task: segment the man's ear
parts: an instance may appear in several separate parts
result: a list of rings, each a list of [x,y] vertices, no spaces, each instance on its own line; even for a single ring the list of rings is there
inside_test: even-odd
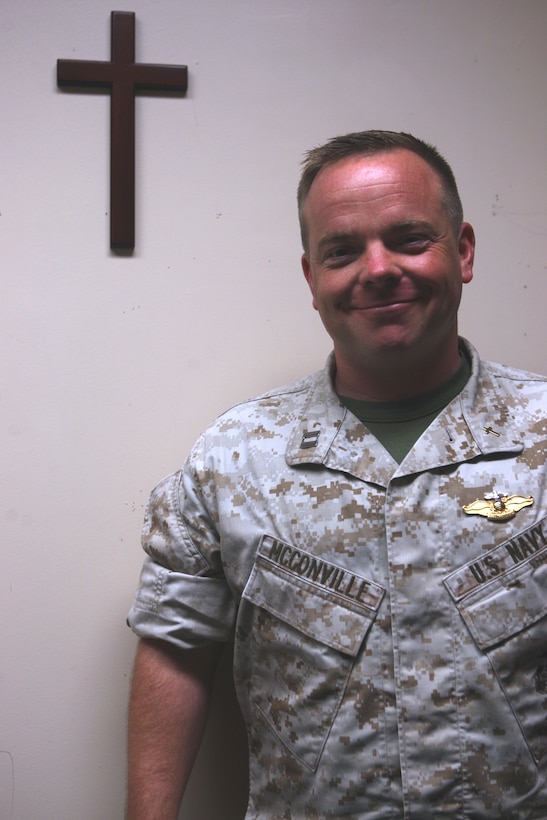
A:
[[[460,260],[462,279],[462,283],[469,283],[473,277],[473,268],[475,252],[475,235],[472,226],[468,223],[464,222],[461,227],[458,242],[458,251]]]
[[[312,294],[313,301],[312,301],[314,309],[318,310],[315,297],[315,289],[314,285],[313,276],[310,263],[306,253],[304,252],[301,258],[301,262],[303,273]]]

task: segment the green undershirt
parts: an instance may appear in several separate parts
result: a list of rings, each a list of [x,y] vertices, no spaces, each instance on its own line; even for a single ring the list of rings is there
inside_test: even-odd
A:
[[[433,390],[407,400],[396,402],[366,401],[343,396],[339,398],[344,404],[370,431],[382,444],[397,462],[401,463],[414,444],[435,418],[461,391],[467,382],[471,373],[471,364],[466,355],[462,353],[460,366],[454,375]]]

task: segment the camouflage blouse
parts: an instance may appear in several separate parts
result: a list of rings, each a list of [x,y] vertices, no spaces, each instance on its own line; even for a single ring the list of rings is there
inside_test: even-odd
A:
[[[147,555],[129,621],[137,635],[168,640],[184,648],[212,641],[234,641],[234,676],[249,738],[250,790],[247,820],[314,818],[432,818],[547,818],[547,534],[545,378],[482,361],[467,342],[473,374],[462,392],[442,411],[399,465],[340,401],[331,384],[332,359],[324,371],[230,409],[201,436],[182,469],[159,484],[152,494],[144,526],[143,542]]]

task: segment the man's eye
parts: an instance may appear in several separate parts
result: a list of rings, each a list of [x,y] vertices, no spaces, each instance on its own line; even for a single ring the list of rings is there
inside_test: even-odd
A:
[[[336,247],[338,248],[333,248],[327,251],[324,258],[325,263],[331,265],[341,265],[348,262],[354,258],[356,254],[355,250],[349,247]]]
[[[409,234],[401,239],[398,244],[404,251],[412,253],[413,252],[418,253],[426,249],[429,244],[429,237],[421,234]]]

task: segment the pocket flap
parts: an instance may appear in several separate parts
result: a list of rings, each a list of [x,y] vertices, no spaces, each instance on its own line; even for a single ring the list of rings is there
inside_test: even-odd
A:
[[[364,638],[375,618],[385,591],[381,586],[363,577],[270,536],[264,536],[261,540],[252,572],[243,594],[248,601],[268,611],[275,616],[313,639],[352,656],[357,654]]]
[[[503,641],[535,623],[547,614],[547,547],[542,527],[546,519],[533,527],[463,566],[444,579],[444,583],[479,647],[484,650]]]

